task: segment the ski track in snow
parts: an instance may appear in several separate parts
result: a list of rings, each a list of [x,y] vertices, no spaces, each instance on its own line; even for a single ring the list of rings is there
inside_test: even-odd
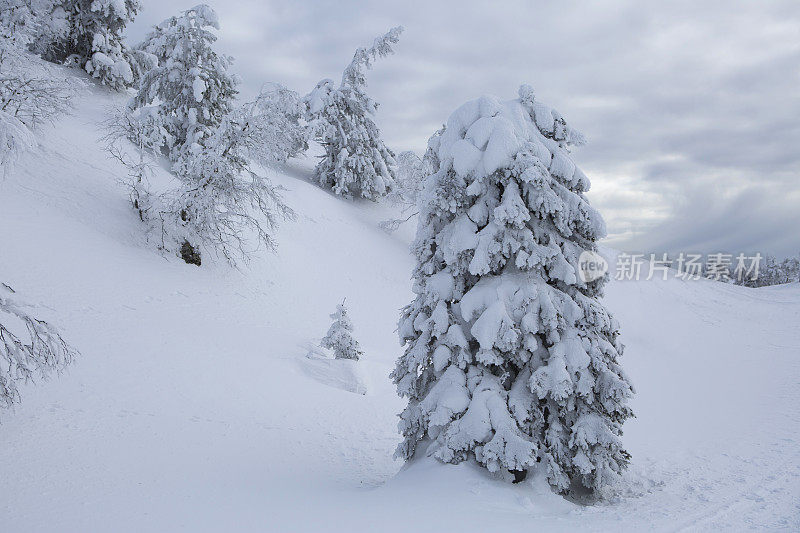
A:
[[[638,392],[632,405],[638,417],[627,424],[624,440],[635,458],[613,501],[584,508],[551,494],[536,476],[521,486],[505,485],[471,465],[445,466],[422,460],[405,468],[391,456],[398,440],[395,415],[403,406],[387,376],[401,350],[394,333],[400,308],[411,300],[408,225],[389,237],[377,225],[391,215],[386,207],[342,201],[310,184],[311,158],[273,175],[298,217],[280,228],[278,254],[260,253],[238,270],[209,260],[200,269],[158,254],[144,239],[119,178],[125,172],[97,148],[104,108],[123,99],[96,87],[73,114],[39,135],[40,148],[0,182],[0,275],[38,315],[55,323],[83,356],[61,376],[22,389],[24,403],[0,417],[0,531],[361,531],[485,531],[491,529],[702,531],[800,528],[800,285],[753,290],[704,281],[611,282],[605,301],[623,325],[624,364]],[[305,374],[299,362],[330,326],[329,312],[345,297],[365,356],[359,363],[369,385],[365,396],[323,384]]]

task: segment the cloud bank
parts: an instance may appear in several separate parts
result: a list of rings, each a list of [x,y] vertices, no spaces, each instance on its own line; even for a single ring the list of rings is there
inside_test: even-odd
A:
[[[236,70],[243,79],[242,96],[253,96],[263,82],[278,81],[304,95],[323,77],[338,79],[357,46],[369,44],[375,36],[400,23],[406,28],[394,56],[378,61],[369,79],[371,93],[381,105],[377,119],[389,147],[422,151],[428,138],[462,102],[486,93],[513,99],[521,82],[533,85],[542,100],[553,106],[588,137],[590,144],[575,151],[574,157],[594,183],[589,198],[606,217],[609,229],[607,244],[628,251],[755,251],[784,255],[800,252],[800,3],[793,0],[761,2],[718,1],[694,2],[603,1],[599,2],[487,2],[449,1],[365,2],[211,1],[221,18],[220,49],[236,57]],[[133,42],[142,38],[149,26],[191,5],[169,0],[144,0],[144,10],[128,33]]]

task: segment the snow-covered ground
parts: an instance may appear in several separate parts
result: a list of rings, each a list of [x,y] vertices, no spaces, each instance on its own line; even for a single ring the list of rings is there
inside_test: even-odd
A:
[[[40,146],[0,182],[0,276],[37,315],[52,321],[83,355],[63,376],[22,389],[23,403],[12,412],[0,412],[0,531],[443,531],[800,529],[800,286],[796,284],[756,290],[704,281],[611,282],[605,301],[621,322],[626,350],[623,362],[638,391],[633,403],[637,418],[626,424],[625,443],[635,458],[615,501],[584,507],[555,496],[535,475],[521,485],[506,485],[470,465],[447,466],[424,460],[405,468],[391,456],[397,442],[396,415],[403,406],[387,376],[401,350],[394,332],[400,308],[410,301],[410,227],[388,236],[377,225],[391,214],[378,204],[345,202],[309,183],[311,160],[274,173],[298,219],[281,226],[278,254],[260,252],[237,270],[221,262],[205,261],[201,269],[158,254],[146,242],[118,178],[125,172],[97,149],[104,109],[121,98],[96,87],[71,115],[40,135]],[[309,349],[327,332],[330,314],[345,296],[364,354],[356,370],[339,368],[326,380],[325,367]]]

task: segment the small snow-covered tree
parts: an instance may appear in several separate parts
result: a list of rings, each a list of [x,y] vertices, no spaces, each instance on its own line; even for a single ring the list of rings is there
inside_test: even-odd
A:
[[[421,158],[411,151],[402,152],[397,159],[397,175],[394,188],[387,197],[389,202],[401,208],[401,218],[387,220],[380,222],[380,227],[388,233],[394,232],[402,225],[418,214],[417,205],[424,178],[433,173],[439,168],[434,151],[429,148],[423,157]],[[429,140],[429,144],[434,142],[442,131],[438,131]]]
[[[161,141],[167,134],[162,125],[162,118],[157,112],[157,107],[151,106],[131,111],[127,108],[113,110],[103,124],[105,133],[102,139],[105,143],[106,151],[127,169],[128,175],[120,181],[128,187],[132,206],[137,210],[140,220],[148,225],[150,230],[155,229],[153,222],[162,207],[156,197],[151,194],[149,180],[159,163]],[[162,247],[165,234],[161,231]]]
[[[321,344],[324,347],[332,350],[336,359],[345,359],[358,360],[363,354],[359,344],[353,336],[353,325],[348,315],[344,303],[337,305],[337,311],[329,316],[334,320],[326,336],[322,339]]]
[[[78,81],[69,79],[55,72],[40,60],[26,51],[18,48],[8,41],[0,38],[0,111],[14,118],[30,129],[34,129],[43,123],[50,122],[70,109],[72,97],[82,85]]]
[[[22,152],[33,149],[36,145],[33,129],[45,122],[50,122],[69,109],[71,98],[81,84],[75,80],[65,78],[27,50],[33,37],[43,26],[41,13],[36,10],[36,5],[27,0],[0,0],[0,70],[0,166],[5,172]]]
[[[395,181],[395,187],[391,192],[388,198],[394,203],[404,206],[416,206],[419,192],[421,188],[422,182],[425,176],[430,175],[426,170],[425,161],[412,151],[404,151],[399,154],[396,159],[397,163],[397,169]]]
[[[38,377],[45,379],[54,372],[60,372],[77,356],[77,352],[65,342],[54,327],[46,322],[31,316],[17,303],[11,297],[14,292],[8,285],[0,284],[0,364],[0,407],[10,407],[21,400],[18,384],[27,382]]]
[[[798,256],[786,258],[782,263],[782,268],[785,274],[785,283],[800,282],[800,253]]]
[[[43,51],[43,57],[48,60],[60,63],[66,62],[77,64],[103,84],[118,90],[131,86],[135,80],[131,65],[130,52],[123,39],[123,32],[127,24],[132,21],[141,8],[140,0],[55,0],[51,14],[56,19],[63,18],[67,27],[64,35],[57,35],[46,44]]]
[[[322,80],[305,99],[309,114],[309,121],[313,126],[315,137],[325,147],[325,154],[316,167],[316,175],[321,185],[347,198],[357,197],[376,200],[386,195],[394,186],[396,164],[393,152],[385,146],[373,118],[379,104],[366,94],[366,71],[375,59],[393,53],[392,45],[398,42],[403,27],[396,27],[374,41],[370,48],[358,48],[351,63],[344,71],[340,85],[337,89],[331,79]]]
[[[511,472],[517,479],[540,462],[553,489],[565,493],[574,484],[600,490],[625,468],[630,458],[621,443],[622,423],[633,414],[626,404],[633,391],[618,361],[622,351],[618,324],[599,302],[606,277],[586,282],[578,261],[582,252],[596,250],[595,242],[605,234],[604,222],[583,196],[590,184],[585,174],[571,161],[568,149],[585,141],[558,113],[535,99],[531,87],[521,86],[518,99],[506,102],[488,96],[466,103],[451,115],[443,132],[433,140],[439,169],[426,178],[421,199],[418,232],[412,247],[417,259],[414,277],[415,300],[403,310],[398,332],[406,348],[392,374],[400,395],[410,399],[399,424],[404,438],[396,453],[409,460],[420,450],[450,464],[472,459],[494,472]]]
[[[35,148],[37,143],[33,134],[24,124],[13,116],[4,111],[0,111],[0,168],[4,173],[14,165],[21,154]]]
[[[253,141],[248,151],[251,158],[262,164],[283,163],[307,150],[309,137],[307,127],[302,123],[305,107],[296,93],[277,83],[269,83],[264,86],[256,99],[243,106],[251,116],[251,125],[253,132],[250,137]]]

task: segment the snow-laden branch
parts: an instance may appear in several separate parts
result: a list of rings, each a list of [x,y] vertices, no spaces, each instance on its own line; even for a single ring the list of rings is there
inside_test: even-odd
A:
[[[403,30],[403,26],[398,26],[391,29],[385,34],[375,39],[372,46],[368,48],[360,47],[357,49],[351,62],[343,72],[341,84],[343,86],[347,85],[356,89],[361,90],[366,86],[366,70],[371,69],[373,61],[379,57],[385,57],[394,53],[393,45],[397,43]]]
[[[21,400],[18,384],[28,382],[37,378],[45,379],[54,373],[62,371],[79,354],[60,335],[51,324],[31,316],[10,297],[15,293],[8,285],[0,284],[0,407],[10,407]]]

